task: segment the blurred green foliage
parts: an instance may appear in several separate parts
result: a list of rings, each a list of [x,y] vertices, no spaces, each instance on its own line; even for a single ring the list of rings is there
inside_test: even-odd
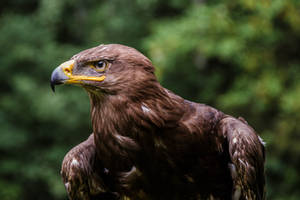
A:
[[[49,82],[50,74],[55,67],[79,51],[103,43],[120,43],[135,47],[151,58],[156,68],[157,75],[162,85],[188,99],[208,104],[234,116],[243,116],[267,142],[267,177],[268,199],[283,200],[300,199],[300,179],[299,175],[300,163],[300,33],[300,0],[264,0],[208,1],[196,0],[192,1],[176,0],[161,1],[155,0],[113,0],[109,1],[85,0],[13,0],[0,2],[0,128],[0,195],[2,200],[29,199],[66,199],[66,194],[59,175],[61,161],[68,150],[83,140],[92,132],[89,116],[89,99],[82,89],[73,87],[61,88],[54,94],[50,91]]]

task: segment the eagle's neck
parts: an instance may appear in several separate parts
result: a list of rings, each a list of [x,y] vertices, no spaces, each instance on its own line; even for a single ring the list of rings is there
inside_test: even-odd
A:
[[[102,150],[113,152],[120,155],[128,155],[132,151],[138,151],[140,145],[143,145],[143,141],[145,141],[145,137],[151,137],[152,134],[157,134],[158,130],[174,125],[181,117],[184,113],[183,102],[184,100],[180,97],[168,91],[157,83],[156,85],[140,90],[133,95],[128,94],[108,95],[102,95],[94,93],[90,93],[91,107],[91,114],[93,130],[96,136],[96,145],[104,149]]]

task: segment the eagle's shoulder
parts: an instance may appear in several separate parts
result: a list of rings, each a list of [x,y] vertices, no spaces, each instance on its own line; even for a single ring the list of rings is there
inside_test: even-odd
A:
[[[184,99],[184,103],[185,111],[181,119],[181,123],[182,123],[189,128],[189,130],[205,133],[214,131],[216,124],[224,117],[224,113],[212,107],[205,104],[203,104],[192,102]]]

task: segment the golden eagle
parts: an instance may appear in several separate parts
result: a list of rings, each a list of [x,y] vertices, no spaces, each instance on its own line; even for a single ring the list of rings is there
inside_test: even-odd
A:
[[[70,199],[144,199],[148,200],[163,199],[181,200],[206,199],[260,200],[265,199],[265,178],[264,169],[265,153],[263,141],[243,118],[235,118],[204,104],[195,103],[184,99],[161,86],[154,75],[154,68],[150,60],[141,53],[133,48],[117,44],[107,44],[85,50],[75,55],[68,61],[62,64],[53,71],[51,78],[51,85],[54,91],[54,86],[58,84],[72,84],[81,86],[87,91],[90,99],[93,133],[87,140],[72,149],[64,158],[61,173]]]

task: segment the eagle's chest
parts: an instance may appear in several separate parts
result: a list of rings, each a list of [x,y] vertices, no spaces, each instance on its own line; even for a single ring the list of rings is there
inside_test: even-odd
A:
[[[191,141],[186,138],[186,141],[181,142],[171,141],[167,141],[162,138],[153,138],[153,142],[152,147],[142,146],[144,147],[140,157],[139,156],[135,162],[135,164],[147,181],[151,183],[151,189],[156,190],[157,194],[162,195],[174,194],[174,196],[183,197],[180,199],[186,199],[186,195],[193,197],[200,195],[206,196],[220,190],[219,188],[231,188],[231,182],[228,170],[226,157],[215,151],[202,150],[201,145]],[[159,190],[165,188],[161,191]]]
[[[230,180],[226,157],[219,152],[214,150],[208,145],[215,146],[209,143],[198,140],[199,136],[187,135],[178,131],[162,131],[159,138],[157,134],[142,132],[134,134],[144,137],[134,137],[129,135],[129,133],[119,134],[107,134],[100,132],[96,134],[96,142],[98,154],[105,167],[113,171],[124,172],[129,172],[134,166],[139,172],[137,176],[141,178],[137,182],[137,187],[142,185],[143,190],[151,190],[152,194],[162,195],[164,192],[166,196],[172,193],[177,195],[186,194],[196,195],[200,192],[205,195],[209,192],[212,192],[220,188],[230,187]],[[135,185],[136,183],[131,183],[132,179],[127,181],[124,177],[123,180],[129,185]],[[164,188],[170,188],[169,192]],[[133,133],[132,128],[130,133]]]
[[[154,158],[150,155],[148,160],[155,160],[152,162],[145,162],[147,163],[141,170],[147,178],[152,179],[153,183],[152,185],[156,185],[161,188],[172,188],[167,192],[176,191],[176,196],[189,194],[192,196],[197,196],[199,195],[205,197],[211,194],[217,195],[226,191],[231,191],[232,182],[228,168],[228,161],[225,155],[214,152],[208,153],[205,155],[200,152],[195,151],[194,153],[177,150],[180,152],[176,154],[166,153],[162,156]],[[185,197],[181,198],[185,200]]]

